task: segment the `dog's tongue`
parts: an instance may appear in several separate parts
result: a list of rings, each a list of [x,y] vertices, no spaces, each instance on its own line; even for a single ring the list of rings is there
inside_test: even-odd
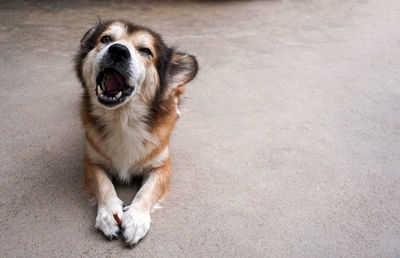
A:
[[[110,94],[116,94],[120,91],[121,91],[125,88],[124,85],[124,80],[122,76],[119,73],[115,72],[111,72],[106,74],[106,79],[105,84],[106,88],[106,92]]]

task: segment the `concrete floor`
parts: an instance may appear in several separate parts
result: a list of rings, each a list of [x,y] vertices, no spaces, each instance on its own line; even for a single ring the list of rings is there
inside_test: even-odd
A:
[[[187,1],[154,3],[118,1],[92,3],[83,0],[75,2],[1,1],[0,6],[0,107],[1,111],[0,134],[0,257],[72,257],[76,256],[201,257],[400,257],[400,5],[398,0],[353,0]],[[174,171],[171,192],[162,209],[154,213],[152,227],[148,236],[134,249],[125,248],[121,237],[115,241],[107,241],[94,227],[96,208],[89,205],[82,185],[81,164],[85,141],[78,113],[78,106],[81,89],[73,73],[73,56],[83,34],[97,18],[126,18],[148,26],[164,35],[167,42],[197,56],[201,67],[198,77],[188,85],[182,109],[183,114],[172,137],[171,147]],[[135,187],[118,187],[126,202],[133,195]]]

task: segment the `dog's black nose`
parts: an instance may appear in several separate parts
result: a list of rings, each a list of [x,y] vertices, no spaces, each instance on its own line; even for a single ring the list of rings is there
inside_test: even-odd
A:
[[[116,44],[111,45],[108,50],[111,58],[114,62],[120,62],[130,57],[130,53],[128,49],[128,48],[121,44],[116,43]]]

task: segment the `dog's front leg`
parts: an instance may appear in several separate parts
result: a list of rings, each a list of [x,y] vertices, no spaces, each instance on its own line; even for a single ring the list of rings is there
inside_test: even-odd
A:
[[[117,196],[114,186],[109,178],[101,167],[91,162],[88,157],[85,157],[83,166],[84,170],[84,178],[85,184],[90,193],[96,198],[98,206],[98,211],[96,219],[95,227],[102,231],[107,237],[111,239],[118,236],[119,232],[119,226],[115,220],[113,214],[117,213],[120,219],[123,214],[123,209],[122,202]]]
[[[129,206],[125,207],[125,211],[122,218],[122,227],[124,231],[123,235],[127,244],[132,245],[137,244],[147,233],[150,227],[151,220],[150,213],[155,203],[167,194],[169,189],[169,183],[171,172],[171,162],[169,157],[163,164],[147,173],[144,179],[144,183]]]

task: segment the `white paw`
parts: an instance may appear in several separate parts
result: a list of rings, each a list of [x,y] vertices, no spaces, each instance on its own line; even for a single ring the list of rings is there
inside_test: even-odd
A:
[[[122,201],[117,198],[116,198],[104,204],[99,204],[95,227],[102,231],[106,237],[112,239],[117,237],[120,231],[119,226],[115,219],[114,218],[113,213],[117,213],[120,219],[122,217],[123,213]]]
[[[141,239],[146,235],[149,230],[151,221],[150,213],[141,211],[138,209],[131,206],[127,206],[123,215],[122,220],[122,227],[124,231],[123,234],[125,240],[128,245],[134,245],[138,243],[140,239]]]

